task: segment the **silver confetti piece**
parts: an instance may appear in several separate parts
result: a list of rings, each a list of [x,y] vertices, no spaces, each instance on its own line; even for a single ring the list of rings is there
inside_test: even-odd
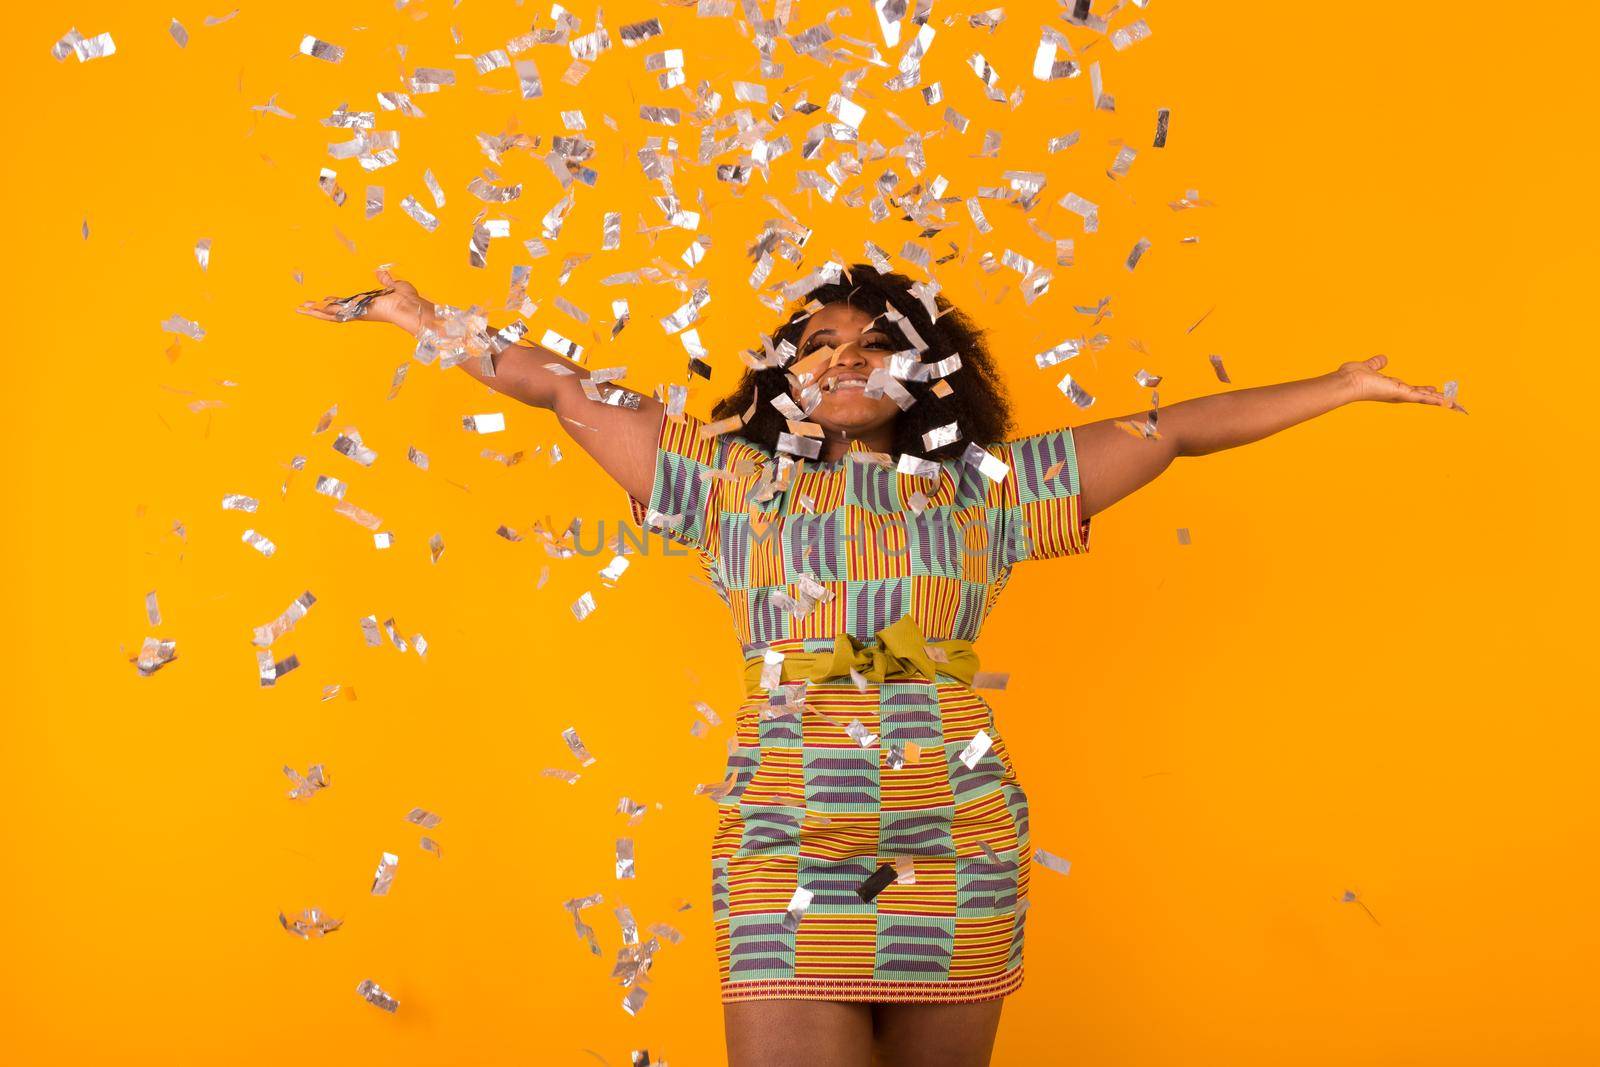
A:
[[[169,32],[174,41],[181,47],[186,47],[189,39],[188,32],[176,18],[172,18],[169,27]]]
[[[399,1006],[398,1000],[388,994],[372,980],[364,980],[358,985],[357,992],[362,998],[374,1006],[390,1013],[396,1012]]]
[[[597,761],[588,750],[579,736],[575,728],[569,727],[563,731],[562,735],[574,757],[578,760],[581,767],[588,767]]]
[[[618,880],[635,878],[634,857],[634,841],[629,838],[616,839],[615,864],[615,875]]]
[[[398,856],[388,852],[383,852],[372,883],[371,894],[381,896],[387,895],[392,886],[398,862]]]
[[[196,259],[200,267],[204,271],[208,269],[212,242],[211,238],[203,238],[197,241],[194,251]]]
[[[323,764],[316,764],[309,767],[306,773],[302,776],[289,766],[283,766],[283,773],[290,779],[292,786],[287,794],[289,798],[299,800],[308,799],[320,790],[328,787],[330,783]]]
[[[320,40],[310,34],[302,38],[299,48],[300,53],[306,55],[332,63],[339,63],[344,58],[344,49],[336,45]]]
[[[303,939],[320,938],[342,927],[342,920],[326,916],[318,908],[305,908],[298,916],[291,918],[280,911],[279,917],[280,923],[286,931]]]
[[[1082,388],[1072,377],[1070,373],[1063,377],[1057,386],[1079,409],[1086,409],[1093,405],[1095,398]]]
[[[986,731],[980,730],[975,735],[958,755],[958,759],[970,770],[975,768],[992,746],[992,740]]]
[[[1003,482],[1010,472],[1010,466],[987,450],[973,443],[969,443],[962,456],[962,462],[967,466],[976,468],[986,478],[993,482]]]
[[[1145,238],[1140,238],[1128,255],[1126,262],[1126,268],[1130,271],[1135,269],[1143,255],[1151,246],[1151,242]]]
[[[586,591],[571,605],[571,611],[577,620],[582,621],[590,616],[597,607],[592,592]]]
[[[1224,367],[1222,357],[1219,355],[1213,354],[1208,357],[1210,362],[1219,381],[1225,384],[1232,384]]]
[[[430,233],[436,230],[439,224],[438,218],[432,214],[413,196],[408,194],[401,202],[402,210],[410,217]]]
[[[784,929],[790,932],[796,932],[802,919],[812,902],[814,894],[802,887],[797,887],[792,896],[781,924]]]
[[[203,328],[196,322],[175,314],[162,322],[161,327],[165,332],[181,334],[197,341],[203,340],[206,334]]]
[[[242,541],[252,547],[263,556],[269,558],[275,554],[277,547],[273,541],[253,529],[246,529],[242,535]]]
[[[437,859],[442,859],[442,850],[439,844],[430,837],[424,835],[419,838],[419,846],[422,850],[434,854]]]
[[[462,417],[463,429],[480,434],[496,433],[504,431],[506,427],[505,417],[503,413],[488,413]]]
[[[420,826],[425,829],[431,829],[435,827],[442,821],[440,816],[421,808],[413,808],[405,816],[406,821]]]
[[[1065,859],[1038,847],[1033,850],[1033,858],[1040,865],[1049,870],[1064,874],[1068,874],[1070,870],[1070,862]]]
[[[146,593],[145,604],[148,623],[153,626],[160,626],[162,622],[161,612],[159,606],[157,592],[153,590]]]

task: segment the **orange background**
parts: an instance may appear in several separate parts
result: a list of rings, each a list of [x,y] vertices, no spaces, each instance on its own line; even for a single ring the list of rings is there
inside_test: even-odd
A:
[[[208,12],[86,1],[61,16],[35,4],[10,16],[5,51],[7,282],[13,338],[4,409],[8,795],[0,1042],[11,1062],[589,1063],[645,1047],[679,1067],[722,1060],[707,884],[712,805],[691,790],[719,776],[728,726],[691,738],[692,701],[732,711],[740,661],[722,609],[682,558],[639,557],[614,590],[600,586],[601,556],[559,561],[494,529],[623,518],[624,499],[545,416],[419,364],[393,402],[385,395],[410,343],[387,328],[328,326],[291,313],[303,297],[360,290],[386,261],[437,300],[500,307],[513,263],[534,263],[535,325],[591,342],[592,365],[628,364],[636,388],[681,379],[682,347],[655,324],[683,298],[667,286],[630,289],[634,319],[616,343],[597,342],[549,302],[558,291],[608,327],[607,274],[678,257],[692,233],[638,234],[659,219],[634,156],[644,136],[674,133],[691,160],[699,131],[641,124],[637,103],[692,106],[643,71],[646,53],[685,47],[689,82],[755,80],[754,51],[730,22],[640,3],[606,5],[608,27],[659,14],[667,36],[604,56],[577,92],[560,85],[566,51],[535,48],[547,95],[522,103],[509,70],[479,78],[467,59],[529,28],[532,4],[256,4],[208,29]],[[1144,11],[1155,36],[1122,53],[1095,44],[1117,111],[1090,111],[1088,78],[1045,84],[1028,74],[1046,5],[1012,5],[998,34],[942,23],[926,68],[973,127],[929,141],[930,167],[966,195],[1008,167],[1049,169],[1039,224],[1077,242],[1078,260],[1031,309],[976,267],[976,250],[1050,256],[1013,207],[984,201],[997,232],[977,240],[959,204],[950,237],[971,253],[940,271],[947,292],[992,330],[1027,432],[1084,421],[1029,356],[1068,337],[1105,329],[1112,344],[1068,365],[1108,417],[1139,409],[1138,367],[1164,374],[1163,404],[1219,389],[1205,357],[1221,353],[1237,387],[1303,377],[1382,350],[1403,379],[1459,387],[1469,418],[1415,405],[1349,407],[1255,447],[1188,461],[1097,519],[1089,556],[1020,568],[978,647],[1013,683],[992,701],[1032,801],[1034,842],[1073,861],[1071,874],[1035,873],[1024,989],[1005,1006],[997,1064],[1468,1064],[1592,1062],[1600,1050],[1594,1011],[1595,705],[1586,682],[1594,592],[1591,381],[1596,247],[1590,15],[1544,7],[1517,21],[1492,4],[1396,5],[1347,17],[1306,5],[1161,4]],[[864,214],[794,192],[793,157],[743,195],[680,160],[679,194],[705,187],[713,300],[700,327],[718,373],[690,402],[703,415],[771,317],[751,299],[743,251],[778,197],[816,229],[807,265],[860,251]],[[526,186],[484,271],[466,265],[479,132],[556,133],[565,107],[583,107],[600,154],[552,256],[530,262],[519,246],[560,193],[540,159],[514,153],[500,173]],[[349,133],[317,125],[340,101],[364,110],[416,65],[453,67],[460,84],[417,101],[426,120],[379,116],[402,135],[399,164],[370,176],[323,153]],[[619,902],[686,935],[657,954],[647,1006],[630,1019],[610,975]],[[275,650],[304,664],[270,690],[257,687],[250,634],[308,589],[319,601]],[[387,553],[310,490],[317,473],[339,476],[398,539]],[[363,471],[310,431],[333,403],[381,457]],[[885,108],[930,131],[944,109],[876,90],[865,133],[899,143]],[[363,645],[357,620],[372,612],[430,640],[427,659]],[[636,829],[638,879],[611,877],[621,794],[652,806]],[[118,55],[84,64],[46,54],[67,26],[116,35]],[[432,167],[449,199],[431,236],[399,210]],[[276,914],[309,905],[345,919],[344,929],[313,943],[286,936]],[[986,101],[964,60],[978,50],[1027,98],[1018,110]],[[280,768],[322,762],[334,784],[304,805],[287,800]],[[575,725],[600,761],[572,788],[538,774],[573,765],[559,734]],[[560,904],[595,891],[603,959],[590,956]],[[177,639],[179,661],[147,679],[127,662],[148,633]],[[779,46],[791,79],[824,103],[838,74]],[[503,467],[477,455],[560,442],[568,459]],[[436,861],[401,817],[415,805],[443,814]],[[208,330],[169,358],[161,321],[177,312]],[[1053,203],[1069,190],[1102,204],[1097,236]],[[504,410],[509,432],[482,439],[460,430],[461,415]],[[348,49],[337,67],[294,54],[307,32]],[[402,857],[390,897],[367,893],[382,850]],[[605,209],[624,211],[623,249],[597,252]],[[392,1017],[353,995],[366,977],[401,999]],[[351,201],[339,209],[316,188],[319,167],[333,164]],[[865,0],[835,30],[880,40]],[[1141,149],[1126,179],[1105,177],[1120,138]],[[1173,109],[1169,148],[1148,148],[1156,107]],[[1113,316],[1097,327],[1071,309],[1109,295]],[[1002,159],[975,159],[985,127],[1005,132]],[[1165,205],[1193,187],[1216,206],[1177,214]],[[260,497],[256,516],[219,510],[225,492]],[[893,251],[913,232],[891,220],[870,236]],[[239,542],[247,526],[278,542],[269,560]],[[385,213],[362,219],[367,182],[385,185]],[[1121,262],[1141,235],[1154,245],[1131,276]],[[580,624],[567,606],[589,588],[599,609]],[[562,255],[596,253],[556,290]],[[1048,157],[1043,142],[1077,128],[1081,144]],[[165,625],[143,619],[148,589],[158,590]],[[187,50],[166,35],[172,13],[191,31]],[[274,94],[295,120],[250,111]],[[199,237],[215,241],[208,273],[191,254]],[[433,456],[426,474],[404,461],[410,443]],[[1381,923],[1337,899],[1356,889]],[[786,120],[797,147],[811,118]],[[337,682],[358,699],[319,700]],[[804,4],[796,30],[827,13]]]

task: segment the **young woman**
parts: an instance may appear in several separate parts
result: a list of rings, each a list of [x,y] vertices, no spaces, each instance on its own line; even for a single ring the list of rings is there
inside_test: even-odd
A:
[[[961,313],[911,279],[860,265],[836,270],[748,361],[739,389],[717,406],[714,426],[609,383],[587,382],[588,370],[552,352],[488,335],[481,322],[423,299],[412,285],[379,271],[383,290],[304,304],[300,310],[326,320],[394,323],[498,392],[553,412],[567,431],[631,497],[635,518],[694,549],[730,607],[746,660],[747,692],[718,800],[712,895],[730,1061],[739,1066],[888,1064],[970,1066],[988,1063],[1004,996],[1019,987],[1030,858],[1028,805],[989,709],[973,687],[979,663],[970,644],[1016,563],[1086,552],[1092,516],[1151,481],[1174,460],[1247,444],[1357,400],[1456,405],[1433,387],[1409,385],[1382,373],[1385,356],[1347,363],[1322,376],[1191,399],[1161,409],[1006,441],[1011,421],[1002,385],[981,337]]]

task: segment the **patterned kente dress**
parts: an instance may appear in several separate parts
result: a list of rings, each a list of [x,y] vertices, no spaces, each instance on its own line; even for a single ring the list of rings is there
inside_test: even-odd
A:
[[[724,1001],[783,998],[892,1002],[960,1002],[1002,997],[1019,987],[1030,857],[1028,805],[988,705],[970,686],[941,673],[934,682],[916,676],[861,685],[847,676],[809,685],[797,704],[794,689],[758,691],[743,702],[725,772],[713,851],[712,906]],[[987,471],[957,460],[941,463],[936,480],[903,475],[856,443],[841,461],[805,464],[784,488],[760,501],[763,470],[776,469],[774,455],[732,434],[703,438],[700,419],[663,419],[649,508],[632,501],[635,519],[693,548],[707,576],[727,600],[748,667],[768,652],[831,651],[840,632],[871,645],[879,631],[909,614],[929,641],[975,638],[1016,562],[1087,552],[1090,522],[1081,513],[1073,432],[1066,428],[988,447]],[[897,864],[904,874],[866,902],[858,890],[881,866]],[[993,744],[970,769],[959,756],[982,730]],[[784,922],[797,888],[810,891],[809,908]]]

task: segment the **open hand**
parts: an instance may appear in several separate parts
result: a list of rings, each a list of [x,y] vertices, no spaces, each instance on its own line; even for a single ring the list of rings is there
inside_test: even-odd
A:
[[[1354,400],[1372,400],[1396,403],[1408,402],[1430,404],[1456,410],[1466,415],[1465,409],[1432,385],[1411,385],[1380,372],[1387,363],[1387,357],[1380,354],[1365,360],[1345,362],[1335,372],[1347,380]]]
[[[380,268],[375,274],[382,288],[346,297],[329,296],[319,300],[304,301],[296,308],[297,312],[332,322],[344,322],[360,320],[397,325],[415,335],[433,314],[433,305],[421,297],[414,285],[404,280],[394,278],[387,269]]]

